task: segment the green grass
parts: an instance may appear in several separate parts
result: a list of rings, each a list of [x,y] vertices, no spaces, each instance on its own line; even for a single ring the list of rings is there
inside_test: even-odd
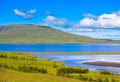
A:
[[[120,41],[103,40],[94,39],[89,37],[81,36],[68,33],[64,32],[58,30],[43,26],[33,25],[11,25],[7,26],[0,26],[0,43],[120,43]]]
[[[4,52],[0,52],[0,82],[90,82],[91,79],[92,81],[93,82],[100,82],[99,80],[108,80],[109,82],[113,82],[113,80],[115,80],[114,82],[120,82],[120,76],[112,75],[106,75],[91,71],[89,71],[86,73],[81,73],[73,72],[75,71],[69,73],[68,69],[70,70],[72,69],[76,70],[76,68],[71,67],[67,67],[67,68],[67,70],[65,66],[64,67],[62,62],[54,62],[49,60],[51,59],[43,59],[37,58],[26,53],[12,53]],[[47,73],[35,72],[31,72],[32,69],[27,72],[25,72],[20,70],[19,71],[17,67],[22,66],[24,65],[31,66],[36,67],[36,66],[41,68],[41,67],[47,70]],[[63,70],[66,69],[66,71],[66,74],[62,76],[60,75],[59,77],[57,73],[58,69],[61,69],[61,68],[65,68],[64,69],[62,69],[64,72],[65,70]],[[80,67],[79,67],[79,69],[85,69]],[[16,69],[13,69],[13,67],[16,67]],[[54,66],[55,64],[55,68]],[[106,82],[108,81],[104,81]]]
[[[6,69],[8,70],[5,71],[0,73],[0,82],[84,82],[76,79],[74,79],[68,78],[60,76],[59,76],[48,74],[33,73],[27,73],[11,70]]]

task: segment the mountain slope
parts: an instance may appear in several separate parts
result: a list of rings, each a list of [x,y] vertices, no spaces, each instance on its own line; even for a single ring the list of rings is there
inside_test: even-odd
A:
[[[0,26],[0,43],[118,43],[117,41],[101,40],[93,39],[88,37],[76,35],[67,33],[51,28],[45,26],[31,25],[10,25],[8,26]]]

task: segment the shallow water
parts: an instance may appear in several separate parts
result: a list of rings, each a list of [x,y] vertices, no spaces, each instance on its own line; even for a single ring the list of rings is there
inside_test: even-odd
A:
[[[54,61],[58,61],[66,63],[63,65],[68,66],[79,66],[90,69],[90,70],[97,71],[99,69],[100,69],[115,70],[119,72],[120,75],[120,68],[115,67],[111,67],[99,66],[94,66],[90,65],[82,64],[83,62],[96,60],[101,61],[105,61],[116,62],[120,62],[120,55],[107,55],[109,54],[105,55],[91,55],[93,54],[88,55],[76,54],[77,55],[73,54],[75,55],[71,54],[67,54],[57,55],[59,54],[55,55],[57,54],[50,55],[38,54],[34,55],[41,58],[49,58],[53,60]]]

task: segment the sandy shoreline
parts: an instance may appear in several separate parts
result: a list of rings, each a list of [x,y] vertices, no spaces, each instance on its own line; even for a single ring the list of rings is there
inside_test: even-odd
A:
[[[83,62],[83,64],[92,65],[97,66],[101,66],[114,67],[120,67],[120,62],[114,62],[102,61],[89,61],[87,62]]]

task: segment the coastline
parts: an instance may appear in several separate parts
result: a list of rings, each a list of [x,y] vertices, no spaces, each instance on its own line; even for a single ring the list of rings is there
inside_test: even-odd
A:
[[[93,55],[91,54],[96,55],[108,55],[106,54],[111,55],[117,54],[115,55],[120,55],[120,52],[24,52],[24,53],[37,54],[43,54],[47,55],[52,54],[57,54],[55,55],[60,54],[76,54],[80,55],[82,54],[86,54],[89,55],[87,54]]]
[[[120,62],[114,62],[102,61],[89,61],[87,62],[83,62],[82,64],[92,65],[96,66],[100,66],[113,67],[120,67]]]

